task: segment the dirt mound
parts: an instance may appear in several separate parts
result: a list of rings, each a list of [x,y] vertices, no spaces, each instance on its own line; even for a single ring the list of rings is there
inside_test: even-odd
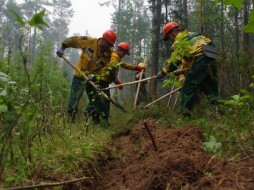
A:
[[[197,190],[201,189],[204,190],[222,190],[220,189],[227,190],[253,190],[254,188],[254,159],[252,158],[247,157],[247,159],[243,159],[238,161],[230,162],[226,161],[217,163],[212,169],[212,175],[210,176],[205,176],[192,185],[189,186],[188,189]]]
[[[113,161],[108,164],[102,179],[104,185],[103,189],[115,189],[119,190],[123,189],[140,190],[171,189],[180,189],[187,184],[195,182],[203,176],[205,171],[209,166],[211,156],[204,151],[201,145],[203,138],[200,128],[192,125],[174,129],[169,126],[165,126],[159,125],[151,120],[146,122],[148,127],[152,134],[156,146],[152,145],[152,140],[148,132],[142,123],[130,131],[115,138],[114,141],[114,145],[118,153],[120,153],[119,159]]]
[[[113,159],[108,162],[102,172],[100,173],[101,179],[100,187],[93,187],[93,189],[128,190],[176,190],[180,189],[191,190],[213,190],[250,189],[254,189],[254,159],[249,158],[233,162],[223,161],[215,161],[215,156],[207,153],[203,150],[202,145],[204,138],[199,127],[192,125],[175,128],[169,126],[165,126],[157,124],[152,120],[147,120],[148,131],[142,122],[131,130],[125,132],[114,137],[113,142],[113,146],[118,157]],[[149,136],[149,131],[153,137]]]

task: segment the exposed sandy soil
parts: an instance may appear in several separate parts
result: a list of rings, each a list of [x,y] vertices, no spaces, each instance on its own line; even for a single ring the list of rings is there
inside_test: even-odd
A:
[[[96,189],[100,190],[104,189],[115,190],[172,190],[183,189],[187,190],[194,189],[216,190],[220,189],[227,190],[254,189],[254,159],[249,157],[238,161],[217,161],[215,156],[204,151],[202,147],[202,143],[204,139],[200,128],[192,125],[174,128],[157,124],[152,120],[147,120],[146,122],[155,142],[154,146],[152,140],[142,122],[141,122],[131,130],[114,137],[112,146],[118,154],[117,158],[109,158],[105,166],[99,171],[100,177],[95,177],[96,181],[87,189]]]

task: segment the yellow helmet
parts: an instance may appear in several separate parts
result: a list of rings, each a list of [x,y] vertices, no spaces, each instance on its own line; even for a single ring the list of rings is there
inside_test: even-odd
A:
[[[139,63],[138,66],[143,67],[145,67],[145,64],[143,63]]]
[[[141,69],[145,70],[146,68],[145,64],[143,63],[139,63],[136,69],[139,71],[143,70]]]

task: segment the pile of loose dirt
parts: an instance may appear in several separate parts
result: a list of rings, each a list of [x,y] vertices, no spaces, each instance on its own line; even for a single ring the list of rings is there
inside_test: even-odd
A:
[[[165,126],[159,125],[151,120],[146,122],[153,136],[156,146],[153,146],[152,141],[145,127],[141,123],[130,131],[130,132],[114,138],[114,144],[119,154],[119,159],[111,161],[103,174],[103,183],[105,189],[125,189],[138,190],[142,189],[146,190],[153,189],[179,189],[186,184],[195,182],[203,176],[205,171],[209,166],[209,161],[212,157],[204,151],[201,145],[203,138],[200,128],[193,126],[186,126],[179,128],[172,128],[169,126]]]
[[[250,160],[246,162],[239,162],[235,163],[231,162],[215,163],[213,155],[206,153],[202,147],[202,143],[204,139],[201,129],[199,127],[192,125],[174,128],[157,124],[152,120],[147,120],[146,122],[155,142],[155,146],[152,142],[147,130],[141,122],[130,131],[120,134],[114,138],[113,145],[117,153],[118,157],[108,162],[101,174],[100,186],[92,189],[126,190],[153,190],[166,189],[170,190],[181,189],[209,189],[213,190],[224,189],[253,189],[254,185],[254,180],[253,176],[254,172],[254,162]]]
[[[246,157],[246,159],[242,159],[238,161],[231,162],[227,161],[221,161],[216,164],[212,169],[211,171],[212,175],[210,176],[205,176],[200,179],[195,183],[191,185],[189,185],[188,189],[195,190],[222,190],[220,189],[227,190],[253,190],[254,188],[254,159],[249,157]]]

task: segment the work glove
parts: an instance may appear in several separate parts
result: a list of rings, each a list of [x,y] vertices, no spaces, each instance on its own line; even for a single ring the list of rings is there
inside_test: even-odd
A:
[[[58,57],[61,57],[59,58],[63,57],[65,48],[63,47],[62,47],[58,49],[56,53]]]
[[[113,82],[117,85],[118,85],[122,84],[120,80],[117,79]],[[123,89],[123,86],[119,86],[118,89],[121,90]]]
[[[165,77],[165,74],[161,71],[157,73],[156,78],[157,79],[161,79]]]
[[[136,66],[135,70],[137,71],[141,71],[142,70],[146,68],[142,66]]]

